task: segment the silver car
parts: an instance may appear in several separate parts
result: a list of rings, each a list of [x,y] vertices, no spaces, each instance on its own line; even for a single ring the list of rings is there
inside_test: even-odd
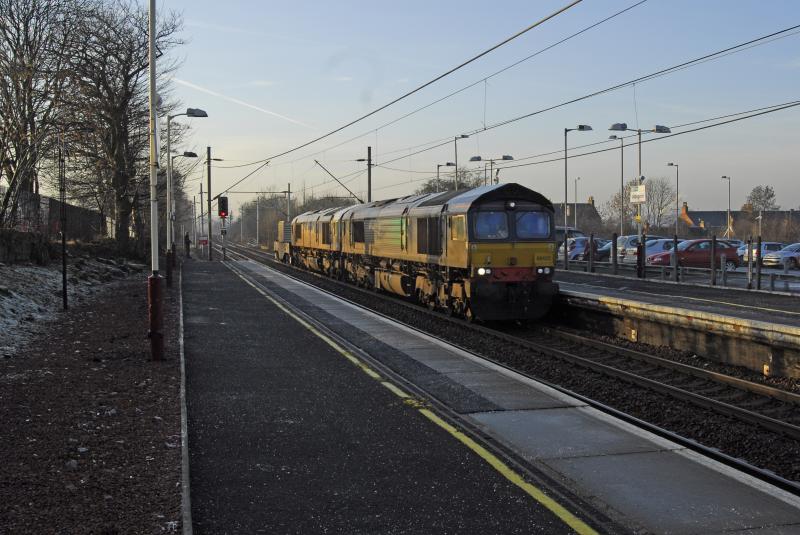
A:
[[[767,253],[763,258],[762,263],[764,266],[777,267],[783,267],[786,263],[790,269],[796,269],[800,268],[800,243],[795,243],[785,247],[779,251]]]
[[[762,242],[761,247],[761,252],[760,257],[763,265],[764,258],[771,253],[780,251],[784,248],[785,244],[778,242]],[[759,255],[757,253],[757,243],[753,241],[751,251],[748,251],[746,246],[741,259],[743,264],[749,262],[749,253],[752,253],[754,262]]]

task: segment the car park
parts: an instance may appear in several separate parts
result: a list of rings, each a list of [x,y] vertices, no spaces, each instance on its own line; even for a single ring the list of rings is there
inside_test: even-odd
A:
[[[599,262],[609,262],[613,243],[611,240],[596,239],[595,241],[598,245],[594,255],[594,261]],[[588,250],[586,250],[577,259],[587,261],[589,260]]]
[[[558,247],[561,247],[564,241],[564,237],[566,233],[567,239],[579,237],[585,237],[585,234],[581,231],[573,227],[556,226],[555,231],[555,239]],[[563,249],[562,252],[563,255]]]
[[[778,242],[762,242],[760,258],[763,264],[764,257],[768,254],[782,250],[785,246],[785,244]],[[757,243],[754,241],[750,250],[753,255],[753,261],[755,262],[759,255],[757,255]],[[749,262],[749,255],[746,245],[742,255],[742,263],[746,263]]]
[[[800,269],[800,243],[795,243],[785,247],[779,251],[776,251],[765,254],[762,261],[763,266],[772,267],[777,267],[781,268],[786,264],[789,269]]]
[[[645,259],[655,254],[667,251],[671,251],[673,247],[674,241],[673,239],[665,238],[656,238],[652,239],[648,239],[645,245]],[[637,250],[635,246],[627,251],[623,260],[624,263],[636,263],[637,255]]]
[[[626,240],[625,241],[626,243],[624,247],[620,247],[618,239],[618,247],[619,263],[636,263],[637,257],[638,246],[640,242],[638,234],[633,236],[625,236]],[[662,236],[646,236],[648,242],[652,240],[668,239]]]
[[[569,261],[578,260],[582,260],[585,254],[588,260],[588,246],[590,238],[586,237],[576,237],[567,240],[568,255]],[[558,250],[558,258],[562,259],[564,255],[564,247],[562,244]]]
[[[676,253],[679,266],[710,268],[711,260],[712,240],[708,239],[684,240],[679,244]],[[718,242],[715,252],[715,265],[722,266],[722,257],[725,256],[724,268],[729,271],[735,270],[739,263],[735,248],[724,242]],[[670,267],[672,251],[655,254],[647,258],[647,265]]]

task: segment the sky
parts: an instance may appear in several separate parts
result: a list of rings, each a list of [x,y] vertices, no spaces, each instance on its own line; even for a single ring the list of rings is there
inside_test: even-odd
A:
[[[511,165],[557,160],[501,170],[501,182],[517,182],[545,194],[555,203],[564,201],[564,128],[588,123],[593,131],[569,133],[568,147],[605,142],[581,151],[618,147],[614,150],[568,160],[569,202],[573,202],[576,178],[580,203],[592,196],[600,206],[619,190],[621,174],[619,142],[607,141],[611,123],[626,122],[629,128],[651,129],[655,124],[674,126],[800,99],[800,32],[799,28],[783,38],[686,69],[481,132],[484,127],[540,110],[800,23],[800,2],[785,0],[649,0],[494,77],[486,77],[636,3],[640,0],[584,0],[560,15],[406,99],[324,140],[275,159],[232,190],[246,192],[291,190],[299,195],[348,195],[313,161],[317,159],[361,197],[366,198],[365,158],[367,145],[373,148],[373,200],[409,195],[426,179],[435,176],[437,165],[455,160],[453,136],[472,133],[458,143],[458,164],[483,169],[483,164],[469,164],[469,157],[496,158],[511,154]],[[235,167],[276,155],[331,131],[421,85],[568,4],[569,0],[481,2],[476,0],[324,1],[162,0],[156,9],[182,13],[185,44],[174,51],[181,67],[173,74],[173,95],[185,106],[206,109],[209,118],[176,120],[192,124],[182,149],[223,158],[212,169],[213,193],[229,187],[258,166]],[[753,186],[772,185],[782,208],[800,208],[799,106],[762,116],[642,145],[642,175],[676,179],[671,162],[678,163],[680,199],[696,209],[726,209],[728,184],[720,176],[731,176],[732,208],[739,208]],[[623,177],[638,177],[636,143],[624,149]],[[397,122],[386,124],[475,82],[472,87]],[[189,183],[190,194],[198,193],[204,175],[198,165]],[[228,196],[234,212],[254,195],[233,193]],[[416,154],[411,153],[448,139],[444,146]],[[660,136],[645,133],[644,140]]]

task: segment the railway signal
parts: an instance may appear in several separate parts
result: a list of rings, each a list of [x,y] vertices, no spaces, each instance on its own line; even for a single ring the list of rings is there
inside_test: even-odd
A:
[[[228,209],[228,197],[218,197],[218,213],[219,217],[223,218],[227,217],[229,212]]]

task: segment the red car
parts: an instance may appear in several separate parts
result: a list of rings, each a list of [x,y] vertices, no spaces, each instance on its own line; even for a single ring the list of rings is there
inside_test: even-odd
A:
[[[677,247],[678,265],[692,267],[711,268],[711,251],[712,241],[708,239],[695,239],[681,242]],[[722,255],[726,257],[724,269],[731,271],[738,267],[739,261],[736,248],[724,241],[719,240],[716,245],[715,264],[721,267]],[[647,258],[647,264],[657,266],[671,266],[671,252],[664,252],[652,255]]]

